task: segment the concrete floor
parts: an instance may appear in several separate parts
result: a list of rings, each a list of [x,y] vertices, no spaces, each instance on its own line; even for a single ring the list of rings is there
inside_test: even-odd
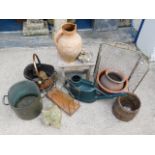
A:
[[[44,126],[41,122],[41,116],[31,121],[23,121],[17,117],[9,106],[5,106],[0,103],[0,115],[1,113],[0,122],[0,134],[155,134],[155,109],[154,100],[155,98],[154,93],[155,89],[155,85],[152,79],[155,79],[155,71],[151,69],[137,90],[136,93],[140,98],[142,102],[142,106],[139,113],[136,118],[132,121],[127,123],[118,120],[112,115],[111,108],[114,100],[101,100],[91,104],[81,103],[80,109],[71,117],[62,112],[62,125],[61,129],[56,129],[52,127],[48,127]],[[10,86],[16,82],[24,79],[23,75],[23,71],[24,67],[32,61],[31,58],[34,49],[30,48],[13,48],[7,49],[0,49],[0,64],[1,68],[0,77],[1,77],[0,98],[2,99],[3,95],[6,94]],[[53,64],[55,63],[52,55],[55,50],[52,46],[51,48],[40,48],[38,53],[42,58],[42,59],[48,63]],[[47,99],[43,99],[44,104],[53,104]]]
[[[0,134],[155,134],[155,105],[154,103],[155,97],[154,93],[155,89],[155,82],[151,79],[155,79],[155,71],[152,67],[138,88],[135,93],[140,97],[142,104],[140,111],[133,121],[127,123],[116,119],[112,113],[111,109],[114,99],[110,100],[103,100],[97,101],[91,104],[81,103],[80,109],[71,117],[62,112],[62,125],[61,129],[56,129],[52,127],[48,127],[42,124],[41,119],[41,115],[35,119],[30,121],[23,121],[17,117],[9,106],[5,106],[2,104],[0,104],[0,115],[1,113],[0,122]],[[24,80],[23,73],[24,67],[32,61],[32,55],[35,50],[40,50],[37,52],[45,62],[51,64],[56,64],[53,54],[56,51],[54,46],[48,47],[42,47],[30,48],[18,47],[4,48],[0,49],[0,67],[1,65],[0,75],[1,79],[0,84],[0,98],[2,99],[3,95],[7,94],[7,92],[10,86],[19,81]],[[90,40],[83,40],[88,44],[92,46],[99,46],[99,44],[95,43],[92,44],[93,38],[90,42]],[[53,104],[47,99],[45,97],[43,100],[44,106]]]

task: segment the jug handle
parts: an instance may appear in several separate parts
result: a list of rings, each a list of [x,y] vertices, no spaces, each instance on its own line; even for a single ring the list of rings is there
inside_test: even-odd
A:
[[[58,41],[63,34],[63,32],[61,28],[54,37],[54,41],[57,46],[58,42]]]
[[[5,102],[6,96],[8,99],[8,95],[4,95],[2,101],[2,102],[4,105],[8,105],[10,104]]]
[[[41,62],[37,54],[34,53],[33,56],[33,63],[37,76],[39,73],[36,63],[36,58],[39,64],[41,64]]]

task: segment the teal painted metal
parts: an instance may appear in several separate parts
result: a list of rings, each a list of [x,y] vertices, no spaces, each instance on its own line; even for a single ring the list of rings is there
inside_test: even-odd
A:
[[[9,89],[8,94],[9,95],[5,95],[3,99],[3,103],[6,105],[10,105],[11,107],[17,115],[17,116],[21,118],[21,119],[28,120],[32,119],[38,116],[41,112],[42,108],[42,104],[40,91],[36,84],[34,82],[28,81],[22,81],[15,84]],[[8,103],[5,102],[5,98],[7,97],[8,99]]]
[[[124,96],[126,94],[124,93],[112,94],[108,94],[104,92],[103,92],[97,88],[93,82],[80,78],[82,77],[78,75],[73,75],[71,78],[71,79],[66,80],[64,85],[67,90],[69,91],[70,95],[74,97],[76,99],[83,102],[90,103],[97,101],[95,100],[104,99],[109,99],[120,96]]]

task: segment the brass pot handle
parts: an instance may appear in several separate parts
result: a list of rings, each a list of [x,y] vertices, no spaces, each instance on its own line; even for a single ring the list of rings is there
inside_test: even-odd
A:
[[[39,75],[39,72],[37,67],[35,59],[36,60],[37,58],[38,63],[41,64],[40,60],[37,54],[34,53],[33,56],[33,62],[34,68],[36,72],[37,75]]]

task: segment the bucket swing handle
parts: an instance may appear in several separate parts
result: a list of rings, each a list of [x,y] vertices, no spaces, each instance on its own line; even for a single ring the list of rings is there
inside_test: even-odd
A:
[[[39,73],[36,63],[36,58],[38,62],[38,64],[41,64],[41,62],[37,54],[34,53],[33,56],[33,62],[34,68],[36,72],[37,75],[39,75]]]
[[[2,101],[3,104],[5,105],[9,105],[8,101],[7,104],[5,101],[7,97],[8,100],[8,95],[4,95]]]

